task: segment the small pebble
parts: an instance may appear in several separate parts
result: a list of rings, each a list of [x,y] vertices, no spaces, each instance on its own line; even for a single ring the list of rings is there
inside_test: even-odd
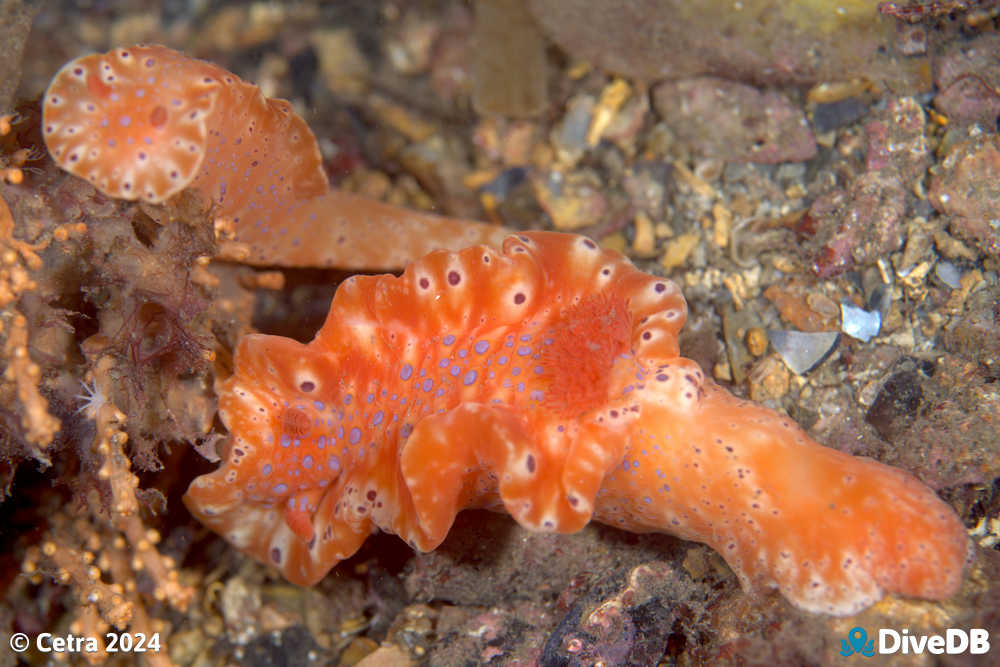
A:
[[[955,265],[950,262],[938,262],[935,268],[935,275],[951,289],[959,289],[961,286],[961,274]]]

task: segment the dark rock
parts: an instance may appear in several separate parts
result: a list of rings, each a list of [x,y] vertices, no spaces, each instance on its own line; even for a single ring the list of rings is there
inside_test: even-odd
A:
[[[298,667],[311,664],[322,664],[331,658],[327,652],[318,645],[308,630],[303,626],[292,626],[280,632],[273,632],[257,636],[242,649],[240,664],[249,667]]]
[[[865,417],[866,421],[873,426],[886,441],[893,441],[906,427],[906,423],[911,421],[920,407],[923,394],[922,381],[925,376],[921,371],[933,370],[933,365],[920,364],[919,368],[914,360],[907,359],[901,364],[902,368],[887,379]]]
[[[583,570],[607,573],[634,566],[647,560],[664,559],[677,551],[681,543],[665,535],[635,536],[593,523],[574,535],[544,534],[527,531],[505,516],[482,511],[460,513],[445,543],[432,552],[417,555],[403,574],[408,595],[418,601],[442,600],[457,604],[488,606],[513,599],[541,600],[556,595],[569,586],[573,578]],[[635,544],[627,553],[614,555],[613,546],[624,541]]]
[[[822,134],[843,126],[849,125],[860,119],[867,113],[869,105],[867,100],[855,97],[843,99],[828,103],[817,104],[813,110],[812,115],[813,128],[817,133]]]

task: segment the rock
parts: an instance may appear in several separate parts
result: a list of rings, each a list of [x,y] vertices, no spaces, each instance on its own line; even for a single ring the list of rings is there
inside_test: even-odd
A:
[[[532,180],[537,201],[549,216],[558,231],[569,231],[591,226],[603,221],[608,211],[608,201],[604,194],[605,188],[596,173],[590,170],[579,170],[566,174],[560,171],[553,171],[545,175],[533,175]]]
[[[926,137],[926,126],[925,115],[919,103],[913,97],[900,97],[890,101],[884,110],[864,127],[867,140],[866,167],[867,171],[876,171],[890,166],[895,168],[906,183],[920,181],[932,161]]]
[[[904,232],[903,217],[906,210],[906,190],[895,167],[888,166],[876,171],[867,172],[856,179],[847,194],[836,189],[817,198],[800,225],[800,229],[814,230],[821,247],[814,257],[813,270],[819,278],[826,279],[840,274],[856,265],[865,265],[898,250],[902,243]]]
[[[898,370],[889,376],[866,415],[865,420],[872,425],[884,440],[893,441],[906,426],[920,407],[923,395],[922,382],[925,373],[933,373],[933,364],[906,359],[897,365]]]
[[[1000,254],[1000,139],[995,135],[983,135],[955,145],[940,164],[931,184],[929,198],[935,209],[950,217],[951,229],[957,234],[974,242],[983,252],[994,255]]]
[[[544,37],[526,8],[524,0],[479,0],[475,5],[474,50],[473,104],[478,113],[520,117],[536,115],[547,106],[546,46]]]
[[[846,80],[862,74],[894,91],[929,89],[925,58],[897,58],[894,49],[896,21],[877,15],[878,0],[864,0],[837,4],[815,0],[791,3],[768,0],[745,0],[739,3],[711,0],[695,3],[683,0],[628,0],[596,3],[591,0],[530,0],[530,7],[548,35],[574,58],[589,61],[600,67],[639,80],[652,81],[710,74],[769,84],[810,84],[823,80]]]
[[[1000,110],[1000,96],[997,92],[1000,80],[1000,34],[986,33],[967,41],[962,40],[952,41],[944,46],[941,54],[935,58],[934,81],[939,91],[934,98],[934,107],[948,118],[949,124],[966,125],[974,123],[983,123],[988,127],[993,127]]]
[[[805,161],[816,154],[816,145],[803,110],[780,92],[762,91],[747,85],[712,77],[698,77],[658,84],[653,92],[654,107],[672,129],[678,142],[696,155],[733,161],[772,163]]]
[[[985,289],[976,290],[965,303],[965,312],[951,322],[945,330],[942,340],[943,347],[952,353],[983,364],[993,373],[1000,371],[1000,289],[995,285]]]
[[[995,383],[979,364],[946,354],[933,363],[904,359],[887,381],[866,418],[891,445],[880,458],[883,462],[908,470],[935,490],[966,484],[988,484],[1000,474],[1000,441],[996,436],[996,425],[1000,420],[1000,398]]]

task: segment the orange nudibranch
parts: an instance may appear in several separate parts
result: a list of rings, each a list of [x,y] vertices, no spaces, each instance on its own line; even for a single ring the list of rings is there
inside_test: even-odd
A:
[[[222,244],[222,257],[252,264],[353,269],[397,269],[434,249],[457,249],[473,243],[498,244],[509,231],[492,225],[416,212],[330,189],[314,134],[287,101],[265,98],[258,87],[211,63],[197,60],[162,46],[142,45],[84,56],[67,63],[54,78],[44,96],[42,129],[47,147],[60,168],[87,180],[103,193],[116,198],[160,203],[186,188],[198,189],[211,202],[217,220],[232,222],[236,237]]]
[[[907,472],[820,446],[786,416],[730,395],[679,353],[677,335],[686,318],[686,300],[671,281],[638,271],[627,259],[580,236],[528,231],[506,239],[499,251],[485,245],[432,253],[408,266],[402,276],[354,276],[340,285],[323,328],[308,345],[269,335],[248,335],[237,348],[234,374],[221,385],[220,417],[231,433],[225,460],[218,470],[193,480],[184,501],[205,525],[250,555],[279,569],[292,583],[314,584],[377,528],[397,534],[418,550],[433,550],[445,537],[458,511],[471,507],[506,511],[531,531],[576,532],[592,519],[635,532],[663,532],[710,545],[725,559],[748,590],[776,586],[793,604],[810,611],[849,615],[877,601],[886,592],[940,600],[953,595],[960,585],[969,545],[963,526],[951,508]]]

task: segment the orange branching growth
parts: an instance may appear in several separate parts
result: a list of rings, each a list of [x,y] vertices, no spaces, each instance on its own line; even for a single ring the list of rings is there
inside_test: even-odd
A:
[[[394,532],[418,550],[432,550],[444,539],[458,510],[473,507],[506,510],[523,526],[537,531],[574,532],[593,519],[636,532],[666,532],[713,546],[749,588],[776,587],[797,606],[812,611],[846,615],[872,604],[887,591],[940,600],[955,593],[961,581],[969,541],[955,513],[930,490],[903,471],[820,446],[786,417],[730,395],[679,354],[677,336],[686,316],[686,302],[674,283],[639,271],[625,258],[580,236],[535,232],[507,238],[500,251],[476,245],[455,253],[435,252],[411,264],[401,276],[354,276],[341,284],[323,328],[309,345],[274,336],[244,337],[236,353],[234,374],[221,385],[220,416],[232,434],[222,467],[193,481],[184,500],[194,515],[237,547],[278,569],[292,582],[311,585],[355,551],[375,527]]]
[[[126,417],[107,397],[110,390],[111,357],[103,357],[95,364],[82,413],[95,422],[95,436],[89,450],[96,460],[98,483],[108,484],[109,495],[92,488],[78,500],[85,510],[74,517],[62,511],[50,518],[47,534],[39,546],[29,548],[22,563],[22,572],[37,584],[47,575],[72,589],[79,603],[75,624],[93,630],[112,626],[151,637],[156,632],[165,633],[164,624],[147,614],[147,606],[161,603],[181,612],[187,610],[196,590],[182,580],[175,560],[157,551],[160,533],[143,525],[137,494],[138,482],[124,449],[128,439],[123,427]],[[151,664],[172,664],[165,655],[148,655]],[[152,587],[137,583],[140,574],[147,575]],[[101,662],[102,652],[88,656],[94,663]],[[103,637],[103,632],[92,632],[91,636]]]
[[[345,268],[398,268],[433,248],[456,249],[470,243],[497,243],[503,236],[498,227],[413,212],[358,197],[330,191],[314,134],[286,101],[265,98],[255,86],[210,63],[193,59],[161,46],[137,46],[78,58],[61,68],[44,97],[43,136],[57,164],[113,197],[159,203],[187,187],[198,189],[214,203],[218,229],[232,229],[233,236],[223,243],[223,257],[249,263],[294,266],[335,266]]]
[[[3,368],[3,381],[13,386],[17,402],[22,406],[21,419],[24,440],[32,447],[30,455],[43,464],[49,464],[49,459],[46,450],[61,427],[60,421],[50,413],[48,400],[40,393],[39,388],[42,372],[41,368],[29,355],[29,332],[27,319],[15,307],[18,299],[25,293],[38,288],[31,272],[42,269],[43,261],[37,253],[48,247],[52,240],[63,241],[86,230],[83,224],[58,227],[37,243],[31,244],[14,237],[15,221],[5,201],[0,196],[0,334],[3,338],[3,357],[6,364]]]

